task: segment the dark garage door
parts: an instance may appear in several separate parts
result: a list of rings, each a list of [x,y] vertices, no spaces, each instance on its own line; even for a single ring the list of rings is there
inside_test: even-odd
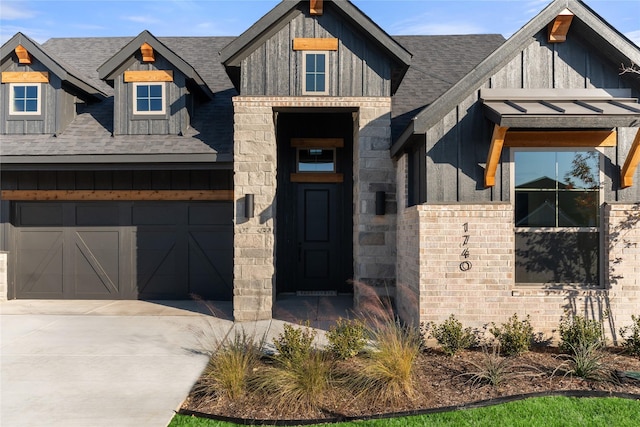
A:
[[[233,245],[232,208],[231,202],[94,202],[71,203],[21,202],[14,205],[15,247],[15,297],[20,298],[107,299],[186,299],[195,294],[205,299],[230,300],[232,296]]]

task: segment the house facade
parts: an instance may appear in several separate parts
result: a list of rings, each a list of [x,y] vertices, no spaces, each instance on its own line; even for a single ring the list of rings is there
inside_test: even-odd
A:
[[[549,333],[566,312],[607,319],[611,336],[640,308],[640,196],[638,186],[640,154],[640,78],[620,72],[620,64],[640,64],[640,50],[579,0],[556,0],[507,41],[497,35],[390,37],[349,1],[293,1],[285,0],[238,37],[157,38],[145,30],[135,38],[52,39],[41,45],[20,32],[2,46],[1,187],[3,290],[7,298],[117,299],[180,299],[193,297],[232,301],[236,321],[271,318],[274,301],[282,294],[352,294],[357,305],[362,285],[393,299],[399,316],[406,322],[440,321],[452,314],[474,327],[515,314],[530,315],[535,328]]]

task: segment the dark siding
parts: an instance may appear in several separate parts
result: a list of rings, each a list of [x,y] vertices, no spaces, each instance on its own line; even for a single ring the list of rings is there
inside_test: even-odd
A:
[[[160,55],[156,55],[156,61],[152,63],[143,63],[138,60],[133,61],[126,70],[135,71],[172,70],[174,81],[165,83],[166,109],[166,114],[155,117],[151,115],[140,117],[133,114],[133,83],[124,83],[124,74],[118,75],[114,80],[115,101],[114,110],[114,135],[145,135],[149,134],[158,135],[170,134],[177,135],[184,131],[189,125],[189,113],[187,107],[190,94],[187,87],[185,76]]]
[[[476,91],[460,104],[427,132],[427,156],[426,177],[428,202],[465,202],[510,201],[510,157],[508,149],[504,149],[501,163],[496,172],[496,186],[491,189],[484,189],[484,169],[490,144],[493,124],[486,119]],[[565,43],[547,44],[545,29],[532,38],[532,43],[504,67],[493,75],[483,87],[500,88],[530,88],[534,89],[553,88],[620,88],[629,87],[619,75],[617,65],[602,57],[584,41],[577,36],[571,37]],[[605,149],[604,188],[606,201],[633,201],[640,199],[640,184],[623,190],[619,190],[619,173],[637,130],[619,128],[618,133],[618,147]],[[640,183],[640,171],[635,179]]]
[[[26,172],[3,171],[1,175],[1,190],[132,190],[232,190],[232,171],[224,170],[180,170],[176,171],[166,170],[151,171],[137,170],[133,171],[33,171]]]
[[[333,37],[339,39],[338,52],[329,52],[329,96],[390,96],[391,87],[390,83],[391,65],[387,56],[374,46],[365,42],[363,36],[334,12],[328,4],[324,14],[320,17],[312,18],[302,13],[295,17],[286,25],[265,41],[263,45],[242,61],[241,91],[243,95],[302,96],[302,52],[292,50],[292,42],[294,38],[320,38]]]

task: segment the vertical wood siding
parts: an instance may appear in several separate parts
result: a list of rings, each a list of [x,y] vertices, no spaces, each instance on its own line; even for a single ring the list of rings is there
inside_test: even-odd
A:
[[[133,61],[126,70],[136,71],[173,70],[174,82],[165,82],[166,110],[166,115],[160,115],[156,118],[152,115],[146,115],[142,116],[133,114],[133,104],[134,100],[133,83],[124,83],[124,73],[119,74],[114,80],[115,101],[114,110],[114,133],[118,135],[150,135],[179,134],[189,126],[189,114],[187,107],[190,94],[187,88],[185,76],[160,55],[156,55],[156,61],[152,63],[144,63],[139,60]]]
[[[313,18],[301,13],[273,35],[242,62],[241,91],[243,95],[292,96],[301,96],[303,79],[303,51],[292,51],[292,42],[294,38],[339,38],[338,51],[329,51],[329,96],[390,96],[391,65],[388,58],[376,47],[365,41],[364,36],[328,8],[323,15]]]
[[[484,116],[482,104],[478,100],[479,88],[521,88],[527,89],[562,88],[621,88],[628,87],[620,76],[616,65],[601,56],[576,36],[570,38],[565,43],[547,44],[545,30],[537,34],[529,45],[486,82],[427,132],[426,143],[427,158],[426,171],[427,202],[471,202],[510,201],[510,158],[509,149],[505,148],[496,175],[496,186],[489,189],[484,188],[484,169],[490,144],[493,125]],[[604,149],[605,160],[603,188],[606,202],[640,200],[640,184],[623,190],[619,189],[620,166],[624,163],[637,129],[618,128],[618,146]]]

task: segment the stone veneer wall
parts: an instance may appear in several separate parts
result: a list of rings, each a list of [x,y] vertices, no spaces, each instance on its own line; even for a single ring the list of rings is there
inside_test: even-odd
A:
[[[249,97],[239,96],[234,98],[234,288],[234,317],[238,322],[271,318],[275,296],[276,217],[277,155],[276,132],[273,118],[274,108],[357,108],[358,112],[354,142],[353,194],[354,212],[354,280],[359,283],[378,285],[395,285],[395,239],[396,218],[394,165],[389,156],[391,98],[277,97]],[[387,191],[387,215],[379,217],[375,216],[375,191]],[[246,219],[244,209],[244,194],[254,194],[255,218]]]
[[[5,252],[0,252],[0,301],[7,301],[8,283],[8,279],[7,262],[8,254]]]
[[[399,216],[399,254],[404,254],[403,245],[414,246],[412,234],[419,234],[419,321],[440,323],[453,313],[464,325],[480,328],[491,322],[502,323],[515,312],[521,317],[530,315],[532,324],[537,332],[543,332],[547,338],[553,338],[561,317],[568,313],[585,315],[589,317],[603,320],[608,338],[618,343],[620,327],[631,324],[631,314],[640,315],[640,204],[614,204],[605,206],[605,252],[605,288],[595,290],[527,288],[514,286],[514,250],[513,209],[511,204],[496,203],[492,204],[428,204],[406,208]],[[407,252],[408,261],[398,258],[398,301],[409,301],[415,288],[416,273],[412,264],[416,257]],[[409,308],[399,312],[407,322],[417,323]],[[469,249],[468,258],[464,257],[463,249]]]

